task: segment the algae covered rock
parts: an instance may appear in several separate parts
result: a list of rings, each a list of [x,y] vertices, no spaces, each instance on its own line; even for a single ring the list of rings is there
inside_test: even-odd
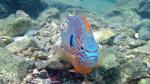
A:
[[[40,20],[47,20],[45,21],[53,19],[56,18],[54,19],[59,18],[60,11],[56,8],[52,7],[52,8],[47,9],[40,14],[38,18]]]
[[[14,37],[15,36],[24,34],[24,33],[33,28],[36,26],[36,23],[28,17],[25,15],[20,15],[20,17],[17,13],[16,15],[12,15],[7,18],[3,20],[0,20],[0,36],[5,36]]]
[[[0,48],[0,61],[1,59],[0,64],[0,83],[3,84],[8,84],[9,81],[9,83],[16,82],[16,83],[21,80],[22,80],[26,73],[28,68],[27,67],[27,63],[22,60],[19,60],[16,56],[11,53],[6,49],[4,48]]]
[[[18,10],[22,10],[29,14],[31,17],[36,18],[37,18],[40,12],[45,9],[47,5],[45,4],[47,3],[43,2],[43,0],[0,0],[0,18],[5,18],[11,14]]]
[[[121,46],[125,46],[123,47],[127,46],[126,47],[128,46],[129,47],[131,43],[131,42],[135,42],[135,41],[133,37],[134,37],[135,33],[133,29],[127,28],[123,28],[121,29],[117,31],[116,30],[117,34],[113,39],[113,43],[116,45]],[[135,43],[135,44],[136,44],[137,43]]]
[[[35,27],[35,23],[30,19],[25,18],[21,17],[23,18],[18,18],[14,20],[3,23],[2,24],[0,27],[0,36],[10,36],[11,37],[24,34],[24,33],[33,28],[34,25]]]
[[[120,81],[120,66],[121,68],[119,61],[118,62],[119,58],[119,55],[120,57],[119,50],[117,53],[118,48],[114,46],[115,47],[111,47],[105,46],[103,45],[101,49],[99,50],[100,54],[100,59],[99,57],[98,62],[96,68],[94,68],[92,72],[88,75],[88,79],[90,80],[94,80],[95,82],[99,82],[95,84],[118,84],[117,80],[118,81]]]
[[[105,43],[108,42],[111,37],[115,36],[115,34],[112,30],[108,29],[104,29],[104,30],[97,31],[93,33],[94,37],[95,38],[97,42],[101,43]]]
[[[105,46],[101,47],[103,48],[100,52],[100,57],[102,58],[100,67],[97,69],[99,70],[93,71],[91,75],[95,74],[96,71],[97,71],[97,73],[96,73],[98,76],[102,76],[102,78],[105,82],[107,84],[124,84],[132,82],[136,80],[136,79],[140,79],[144,77],[148,76],[146,69],[146,68],[143,63],[143,59],[140,58],[140,54],[139,56],[133,55],[125,54],[125,52],[122,52],[118,46],[109,47]]]
[[[145,40],[150,40],[150,20],[148,19],[144,19],[146,20],[142,20],[141,23],[139,23],[136,27],[136,31],[138,31],[139,37],[140,39]]]
[[[150,83],[150,79],[146,78],[148,79],[144,78],[146,79],[142,79],[137,83],[140,84],[149,84]]]
[[[115,45],[122,46],[129,46],[131,41],[132,42],[135,40],[133,38],[129,37],[124,34],[120,33],[122,34],[117,35],[114,39],[113,42]]]
[[[28,48],[29,47],[36,47],[36,45],[31,38],[24,38],[21,40],[19,40],[12,43],[5,47],[12,52],[19,52]]]
[[[131,50],[128,50],[128,54],[129,53],[139,54],[137,53],[141,54],[150,55],[150,45],[143,45],[145,46],[141,46]]]
[[[134,9],[139,7],[139,4],[144,0],[129,0],[131,1],[125,0],[118,0],[117,2],[117,6],[122,9]]]
[[[131,58],[130,59],[128,58],[124,58],[124,60],[119,61],[121,62],[122,61],[123,64],[121,66],[121,73],[120,74],[122,82],[127,83],[134,81],[135,79],[139,79],[143,77],[147,76],[147,72],[146,72],[144,64],[142,63],[143,62],[138,59],[140,58],[133,58],[135,59]],[[126,63],[123,63],[124,62]]]
[[[150,2],[149,0],[129,0],[131,1],[125,0],[118,0],[117,3],[117,9],[122,10],[134,10],[135,14],[136,13],[143,18],[150,18],[149,13],[150,15],[150,9],[149,11],[150,4],[149,6]]]
[[[9,44],[13,42],[13,39],[11,37],[7,37],[3,36],[5,37],[0,37],[0,47],[4,47]]]
[[[138,10],[137,8],[137,13],[143,18],[150,18],[150,8],[149,10],[150,6],[150,1],[148,0],[143,0],[139,5]]]

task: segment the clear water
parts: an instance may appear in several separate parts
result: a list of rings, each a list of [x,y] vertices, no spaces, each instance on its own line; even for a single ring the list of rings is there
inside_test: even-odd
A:
[[[53,2],[53,1],[61,3],[72,6],[77,7],[81,7],[85,9],[90,11],[91,12],[97,13],[100,14],[104,14],[108,12],[108,10],[111,10],[115,5],[116,0],[52,0],[54,1],[50,0],[49,1],[49,2]]]

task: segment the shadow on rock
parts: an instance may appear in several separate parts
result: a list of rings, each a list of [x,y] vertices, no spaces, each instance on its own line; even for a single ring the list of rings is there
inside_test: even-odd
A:
[[[22,10],[28,14],[33,18],[36,19],[42,10],[43,11],[47,6],[48,5],[40,0],[0,0],[0,19],[5,18],[11,14],[17,11],[18,10]]]

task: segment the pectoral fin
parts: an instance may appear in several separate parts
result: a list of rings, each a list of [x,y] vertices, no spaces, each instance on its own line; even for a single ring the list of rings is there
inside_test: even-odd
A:
[[[109,50],[105,48],[101,48],[99,51],[100,55],[99,53],[99,56],[96,67],[98,67],[102,65],[104,60],[108,57],[110,52],[109,51]]]

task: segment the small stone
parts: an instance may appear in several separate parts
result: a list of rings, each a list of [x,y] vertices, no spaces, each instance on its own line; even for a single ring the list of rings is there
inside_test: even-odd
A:
[[[40,72],[36,69],[34,69],[33,72],[33,74],[38,74]]]
[[[45,79],[44,84],[51,84],[51,80],[49,79]]]
[[[18,17],[27,17],[27,18],[31,17],[22,10],[18,10],[18,12],[17,10],[15,16]]]
[[[0,37],[0,47],[4,47],[9,44],[13,42],[13,39],[11,37],[3,36],[4,37]]]
[[[35,62],[33,61],[28,61],[28,69],[31,70],[29,69],[34,69],[35,67]]]
[[[26,78],[23,79],[27,82],[29,82],[33,79],[32,75],[27,75]]]
[[[24,39],[17,41],[16,41],[12,43],[5,47],[7,48],[7,49],[14,53],[15,52],[19,52],[23,50],[28,49],[26,48],[33,46],[31,47],[36,47],[36,45],[33,41],[32,38],[24,38]]]
[[[42,56],[43,56],[43,51],[37,51],[39,57]]]
[[[0,24],[0,28],[1,32],[0,30],[0,36],[7,36],[12,37],[20,35],[25,34],[25,32],[29,31],[28,30],[36,28],[36,22],[35,22],[29,18],[24,17],[14,18],[9,17],[10,20],[6,21],[8,22],[3,22],[1,26]]]
[[[107,43],[105,42],[109,41],[110,38],[114,36],[115,36],[115,34],[112,30],[108,29],[104,29],[106,30],[97,31],[93,33],[94,37],[95,38],[97,42],[103,43]]]
[[[32,29],[32,30],[27,31],[24,36],[32,36],[36,35],[39,31],[39,30]]]
[[[32,79],[31,84],[43,84],[43,80],[38,78],[37,78],[33,80]]]
[[[27,50],[26,50],[22,52],[24,55],[25,56],[31,56],[32,54],[33,53]]]
[[[129,43],[130,48],[134,48],[139,47],[145,44],[145,41],[137,39],[138,40],[131,40]]]
[[[48,72],[46,70],[42,70],[41,72],[40,70],[39,76],[43,79],[49,78],[48,77]]]
[[[47,37],[51,35],[49,31],[43,31],[43,30],[39,32],[40,36],[45,37]]]
[[[32,57],[36,57],[38,55],[37,51],[35,51],[32,53]]]
[[[138,33],[135,33],[135,38],[138,39],[139,37]]]
[[[35,65],[37,69],[41,69],[46,67],[50,64],[49,61],[45,60],[47,61],[41,61],[35,62]]]

